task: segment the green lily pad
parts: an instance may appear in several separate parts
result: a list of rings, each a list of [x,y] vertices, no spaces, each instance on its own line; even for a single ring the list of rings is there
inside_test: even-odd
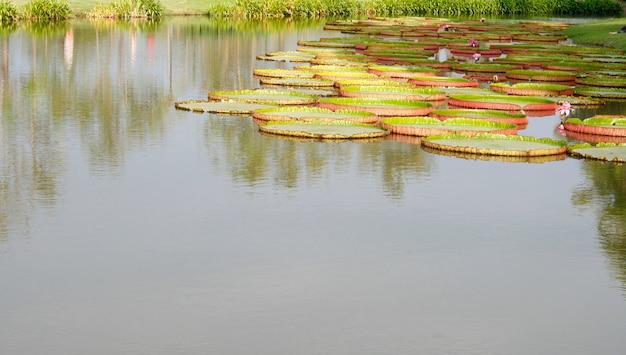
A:
[[[427,115],[433,108],[432,104],[424,101],[391,99],[367,98],[355,98],[342,97],[338,98],[323,98],[318,100],[318,106],[332,110],[343,109],[348,109],[361,110],[371,112],[379,116],[420,116]]]
[[[360,139],[385,137],[389,132],[375,125],[359,124],[348,121],[340,121],[324,122],[326,121],[288,122],[273,121],[259,125],[259,130],[266,133],[270,133],[280,135],[320,139]]]
[[[472,135],[483,132],[503,134],[517,134],[517,125],[513,124],[476,119],[467,119],[459,118],[442,121],[431,117],[390,117],[388,118],[383,118],[380,123],[382,127],[389,130],[393,133],[418,136],[425,136],[438,135],[452,133],[460,133],[468,135]]]
[[[340,89],[341,96],[348,97],[361,97],[398,99],[411,100],[442,101],[446,99],[446,95],[444,91],[431,88],[421,88],[397,86],[342,86]]]
[[[521,110],[530,111],[555,111],[557,107],[555,101],[542,97],[507,95],[485,95],[460,94],[456,95],[451,95],[448,101],[449,105],[460,107],[480,109],[491,109],[513,111]]]
[[[333,121],[338,120],[351,121],[357,123],[367,123],[372,124],[378,122],[378,118],[375,114],[366,111],[348,110],[338,110],[334,111],[327,109],[316,107],[278,107],[254,110],[253,114],[253,118],[265,121]]]
[[[213,92],[209,94],[209,100],[229,101],[233,101],[264,104],[287,105],[308,105],[316,103],[317,99],[317,96],[290,91],[284,91],[264,89],[258,89],[254,90],[244,90],[222,91]]]
[[[218,101],[189,100],[191,101],[177,102],[175,103],[175,107],[179,109],[197,112],[203,112],[223,114],[251,114],[255,110],[260,109],[275,108],[276,106],[272,105],[249,103],[244,102]]]
[[[564,141],[559,141],[546,138],[538,138],[526,136],[508,135],[482,133],[472,136],[460,134],[453,134],[432,136],[422,139],[422,145],[430,148],[448,151],[454,151],[464,153],[489,155],[526,157],[563,154],[567,151],[567,143]]]
[[[599,143],[594,146],[588,143],[573,145],[568,148],[568,154],[574,157],[581,158],[622,163],[626,163],[626,143],[619,144],[613,143]]]
[[[576,87],[574,90],[574,94],[579,96],[590,97],[602,98],[609,99],[626,99],[626,88],[595,87],[582,86],[584,87]]]

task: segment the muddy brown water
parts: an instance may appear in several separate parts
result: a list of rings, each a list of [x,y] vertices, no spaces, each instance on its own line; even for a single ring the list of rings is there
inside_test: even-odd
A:
[[[443,354],[622,354],[626,327],[626,167],[566,157],[528,163],[439,155],[423,150],[412,137],[390,136],[382,140],[325,142],[281,138],[260,134],[251,117],[201,114],[174,109],[174,102],[206,98],[210,91],[257,87],[253,68],[286,66],[254,59],[267,51],[295,50],[297,40],[336,35],[322,30],[322,22],[267,24],[218,24],[203,18],[175,18],[155,26],[76,21],[59,28],[19,27],[0,36],[0,109],[0,354]],[[533,117],[521,134],[565,140],[555,129],[558,116]],[[576,110],[579,117],[602,113],[625,113],[624,103],[610,103],[600,108]]]

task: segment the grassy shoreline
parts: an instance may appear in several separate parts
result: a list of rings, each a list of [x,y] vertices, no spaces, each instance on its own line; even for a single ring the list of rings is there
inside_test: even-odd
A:
[[[563,32],[577,44],[601,46],[626,50],[626,33],[620,33],[612,34],[610,33],[618,31],[624,26],[626,26],[626,18],[616,18],[573,25]]]
[[[563,32],[577,44],[595,45],[621,49],[626,50],[626,33],[609,34],[617,31],[626,25],[626,18],[614,18],[610,19],[578,24],[572,26]],[[230,5],[235,4],[237,0],[161,0],[164,9],[165,15],[171,16],[182,15],[206,15],[208,11],[212,6],[219,5]],[[106,4],[112,2],[111,0],[89,0],[85,1],[69,0],[64,0],[76,15],[80,15],[88,12],[100,3]],[[32,0],[9,0],[16,6],[22,7]]]

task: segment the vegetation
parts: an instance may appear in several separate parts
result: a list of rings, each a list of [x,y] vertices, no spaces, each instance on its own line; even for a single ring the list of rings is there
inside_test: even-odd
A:
[[[0,1],[0,22],[4,23],[7,22],[13,22],[17,20],[19,15],[19,12],[17,7],[11,3],[7,1]]]
[[[626,24],[626,20],[622,19],[612,19],[608,20],[578,24],[569,28],[564,31],[564,34],[573,40],[576,44],[594,45],[614,48],[626,50],[626,33],[613,33],[618,31]]]
[[[38,21],[61,21],[66,20],[72,17],[72,11],[70,7],[67,3],[56,0],[32,0],[23,7],[22,12],[22,16],[24,19]]]
[[[235,3],[220,3],[209,6],[208,15],[214,17],[272,18],[295,17],[354,16],[362,15],[393,16],[402,16],[425,15],[435,16],[480,15],[548,14],[565,15],[618,15],[622,13],[622,6],[613,0],[441,0],[437,1],[425,0],[346,0],[338,2],[331,0],[236,0]]]
[[[114,18],[118,19],[139,18],[160,18],[163,14],[164,10],[159,0],[122,0],[118,2],[113,2],[107,5],[101,3],[96,5],[88,14],[89,17],[96,18]]]

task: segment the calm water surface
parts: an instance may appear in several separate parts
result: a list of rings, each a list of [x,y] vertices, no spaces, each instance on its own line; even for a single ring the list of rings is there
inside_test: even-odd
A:
[[[238,26],[213,23],[204,18],[169,19],[159,26],[76,22],[57,28],[18,27],[1,35],[0,95],[0,354],[598,354],[623,354],[626,322],[626,167],[569,158],[541,163],[469,160],[423,152],[414,140],[396,137],[372,142],[319,142],[290,140],[261,135],[250,117],[219,116],[175,110],[174,102],[206,98],[210,91],[259,87],[251,70],[278,64],[254,60],[266,51],[295,50],[297,40],[340,35],[322,31],[322,22]],[[523,135],[562,138],[554,129],[558,116],[533,117]],[[624,111],[624,105],[614,104],[597,109],[575,111],[580,117]]]

